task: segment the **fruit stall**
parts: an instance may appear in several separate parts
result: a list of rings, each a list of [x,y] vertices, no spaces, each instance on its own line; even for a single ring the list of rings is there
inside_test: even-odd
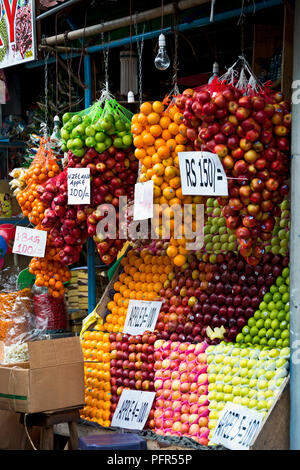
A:
[[[0,229],[0,263],[0,280],[2,303],[0,314],[0,370],[24,362],[34,363],[35,341],[55,341],[64,365],[64,351],[70,361],[67,339],[79,339],[80,351],[74,346],[74,362],[78,368],[78,394],[79,418],[77,425],[80,449],[100,449],[108,439],[139,438],[149,450],[254,450],[289,449],[290,401],[290,248],[292,103],[288,83],[291,64],[287,28],[291,20],[289,7],[284,6],[284,24],[279,31],[284,40],[281,80],[262,75],[261,56],[272,52],[261,44],[262,28],[256,24],[253,42],[253,60],[251,66],[243,50],[226,69],[191,86],[181,86],[176,68],[168,93],[153,92],[132,102],[130,88],[127,101],[119,99],[112,91],[106,66],[104,85],[97,100],[92,91],[93,71],[90,53],[84,56],[85,83],[84,104],[61,113],[60,127],[55,139],[44,121],[40,135],[34,137],[35,151],[27,167],[12,169],[10,183],[21,212],[20,220]],[[155,67],[162,72],[171,65],[165,50],[156,56]],[[69,438],[71,429],[57,423],[56,436]],[[211,23],[221,21],[210,2]],[[162,28],[158,46],[166,47]],[[46,51],[53,38],[42,43]],[[276,25],[270,25],[270,32],[279,30]],[[79,370],[82,358],[82,378]]]

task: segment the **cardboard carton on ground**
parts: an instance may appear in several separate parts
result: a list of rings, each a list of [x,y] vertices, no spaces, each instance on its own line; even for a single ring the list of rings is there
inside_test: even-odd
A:
[[[84,406],[84,368],[83,355],[79,337],[69,337],[56,339],[28,342],[29,362],[0,365],[0,409],[29,413],[57,410],[71,407]]]

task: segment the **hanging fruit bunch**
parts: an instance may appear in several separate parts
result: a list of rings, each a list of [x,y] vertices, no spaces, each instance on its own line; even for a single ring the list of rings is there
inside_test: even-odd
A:
[[[48,232],[45,254],[44,258],[32,258],[29,265],[29,272],[36,276],[35,285],[38,287],[47,287],[50,295],[56,298],[63,296],[65,292],[65,288],[64,284],[70,280],[71,274],[67,266],[63,265],[60,260],[59,249],[55,247],[53,238]]]
[[[237,238],[241,255],[251,264],[256,265],[263,256],[265,244],[270,242],[275,224],[275,218],[280,216],[280,204],[289,191],[287,182],[289,174],[291,115],[289,102],[284,101],[282,93],[272,91],[266,87],[227,83],[227,76],[197,90],[186,89],[182,95],[176,98],[176,104],[183,114],[183,123],[188,127],[187,136],[192,143],[195,150],[203,150],[215,153],[220,157],[228,178],[229,197],[218,198],[219,204],[223,207],[222,212],[226,220],[228,228],[234,232]]]
[[[40,200],[38,191],[38,187],[47,181],[60,173],[60,169],[52,153],[51,149],[47,149],[47,143],[45,139],[41,139],[39,149],[31,165],[24,175],[24,179],[26,183],[25,189],[18,193],[16,197],[18,202],[25,217],[28,217],[30,221],[33,225],[38,225],[44,217],[44,212],[47,207],[45,203]]]
[[[62,132],[63,139],[71,136],[72,143],[67,140],[68,154],[68,161],[67,168],[89,168],[91,176],[91,205],[79,207],[77,214],[77,223],[83,222],[87,224],[87,234],[94,238],[97,250],[102,261],[107,265],[113,262],[126,239],[120,237],[118,226],[119,216],[119,200],[120,196],[126,196],[128,201],[133,200],[135,183],[137,179],[138,165],[132,149],[132,136],[130,132],[130,124],[131,114],[112,98],[103,102],[97,102],[85,111],[72,116],[68,115],[63,120],[67,122],[63,129],[67,132]],[[104,226],[102,230],[97,228],[97,224],[104,219],[112,204],[115,209],[116,220],[113,227]],[[67,134],[68,124],[72,125],[76,124],[75,128]],[[106,212],[104,204],[108,204]],[[110,234],[105,233],[108,229]]]
[[[193,150],[193,146],[187,135],[188,128],[183,120],[183,114],[173,101],[168,105],[157,100],[152,103],[148,102],[142,103],[139,113],[133,116],[131,130],[134,137],[135,155],[140,162],[141,166],[139,181],[144,182],[152,180],[154,185],[154,203],[160,206],[156,215],[159,221],[158,227],[154,227],[157,236],[161,239],[170,239],[166,254],[172,259],[174,264],[178,266],[184,265],[187,255],[185,231],[194,234],[196,228],[195,215],[196,204],[204,202],[205,198],[197,196],[183,196],[181,184],[178,153]],[[175,215],[178,207],[183,211],[183,206],[189,204],[191,209],[191,221],[184,220],[184,228],[175,226]],[[178,230],[179,238],[174,233]]]
[[[66,266],[75,263],[79,260],[80,253],[87,238],[86,223],[80,223],[77,217],[77,213],[80,209],[80,206],[72,206],[67,204],[68,200],[67,179],[67,171],[66,169],[54,178],[53,178],[43,186],[39,186],[38,190],[41,202],[47,206],[42,220],[42,224],[49,232],[53,240],[54,247],[58,249],[60,262]]]

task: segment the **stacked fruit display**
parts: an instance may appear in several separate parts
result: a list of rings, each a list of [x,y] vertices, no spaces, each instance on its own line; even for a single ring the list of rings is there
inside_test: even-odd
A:
[[[167,250],[167,254],[176,266],[182,266],[186,261],[187,252],[186,241],[194,239],[196,230],[195,213],[196,204],[203,203],[205,199],[199,196],[182,196],[178,153],[194,149],[192,145],[188,145],[187,128],[183,121],[183,115],[173,103],[166,105],[159,101],[145,102],[140,106],[140,112],[133,116],[131,130],[133,137],[133,143],[136,148],[135,155],[141,164],[139,181],[144,182],[152,180],[154,189],[154,204],[160,206],[155,214],[158,223],[154,228],[157,237],[161,239],[168,239],[170,245]],[[176,226],[176,214],[179,209],[184,221],[184,225]],[[190,214],[184,213],[184,205],[190,205]]]
[[[113,99],[106,102],[103,109],[100,103],[97,102],[89,108],[79,113],[74,114],[66,112],[63,116],[63,126],[61,130],[62,144],[62,149],[65,153],[71,150],[73,154],[79,157],[83,157],[87,148],[94,148],[98,153],[102,153],[112,145],[116,148],[121,149],[128,149],[132,144],[132,136],[130,132],[130,123],[131,113],[121,106]]]
[[[148,424],[157,434],[183,436],[191,437],[201,444],[207,445],[209,432],[208,423],[208,403],[207,394],[208,388],[207,373],[207,357],[205,353],[207,345],[203,343],[193,344],[159,340],[154,343],[155,350],[154,355],[155,380],[154,385],[156,392],[156,397],[154,405],[154,419]]]
[[[154,345],[156,338],[155,334],[145,332],[144,334],[135,336],[119,333],[110,333],[109,338],[111,346],[110,375],[111,373],[111,418],[117,406],[121,394],[124,389],[148,391],[154,391],[154,378],[155,374],[154,367]],[[149,418],[151,420],[152,412]]]
[[[172,264],[170,259],[167,255],[153,256],[146,248],[140,251],[131,249],[121,261],[124,271],[120,274],[118,279],[114,284],[114,292],[111,300],[107,303],[108,314],[106,317],[105,327],[108,332],[122,332],[130,299],[135,300],[145,300],[152,301],[161,299],[160,292],[169,275],[172,270]]]
[[[235,87],[214,82],[200,91],[187,90],[180,96],[176,98],[176,105],[183,114],[183,122],[188,128],[186,135],[193,143],[194,150],[204,150],[216,153],[221,159],[228,178],[229,198],[218,198],[229,229],[234,230],[240,246],[240,252],[251,265],[257,264],[264,254],[264,242],[271,239],[276,217],[280,215],[279,205],[289,190],[286,182],[289,170],[290,150],[289,138],[291,123],[290,105],[283,98],[281,93],[268,93],[266,89],[263,94],[244,94]]]
[[[101,324],[93,326],[93,329],[85,331],[82,336],[81,341],[84,359],[85,389],[85,406],[81,411],[81,418],[86,420],[95,422],[106,427],[110,426],[111,387],[110,382],[110,348],[109,335],[103,329]]]
[[[236,337],[236,343],[242,343],[259,344],[264,346],[282,348],[289,346],[289,267],[284,267],[280,276],[276,278],[276,282],[271,286],[269,290],[264,296],[262,301],[260,302],[258,310],[255,311],[253,317],[249,318],[247,325],[243,327],[241,332]]]
[[[233,344],[222,343],[216,346],[209,346],[206,350],[207,358],[209,414],[209,421],[208,426],[210,430],[209,438],[211,438],[219,416],[220,411],[222,410],[227,402],[239,404],[258,411],[266,415],[268,411],[273,405],[285,380],[288,375],[290,348],[274,349],[260,349],[256,347],[248,348],[241,348]]]

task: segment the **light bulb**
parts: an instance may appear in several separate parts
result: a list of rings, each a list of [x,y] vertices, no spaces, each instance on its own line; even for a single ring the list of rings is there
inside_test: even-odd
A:
[[[155,66],[158,70],[166,70],[170,65],[170,60],[167,53],[166,49],[166,45],[165,36],[162,34],[160,34],[158,43],[159,47],[157,56],[156,57],[154,62]]]

